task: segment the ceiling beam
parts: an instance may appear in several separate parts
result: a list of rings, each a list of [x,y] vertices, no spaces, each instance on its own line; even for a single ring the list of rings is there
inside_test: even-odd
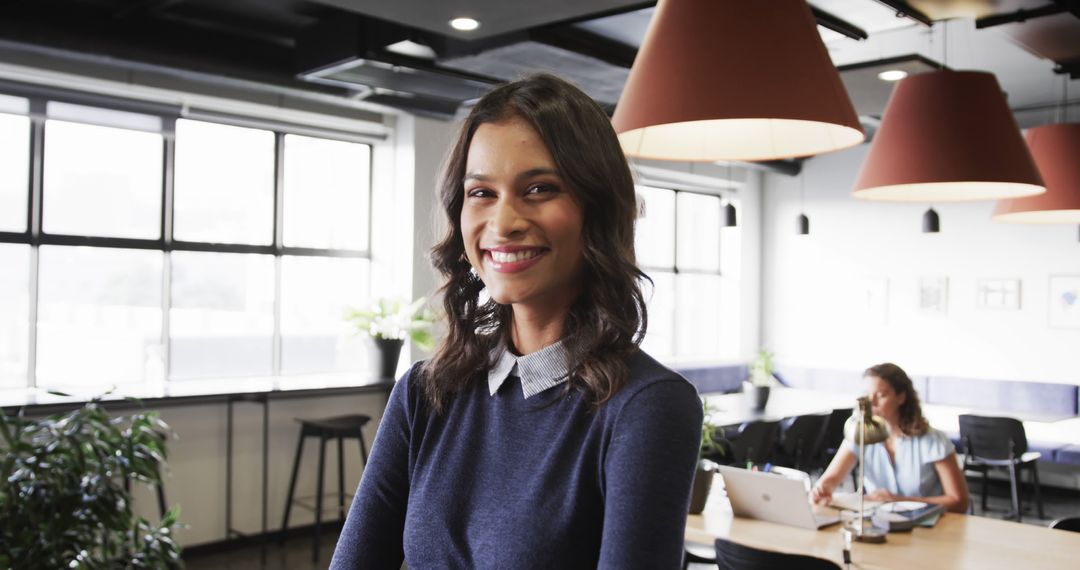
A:
[[[828,12],[811,5],[810,8],[818,24],[825,28],[841,34],[851,39],[859,41],[867,39],[868,35],[866,31],[859,27]]]
[[[926,14],[911,6],[905,0],[877,0],[878,2],[891,8],[896,11],[898,17],[905,17],[914,20],[928,27],[932,27],[933,21]]]

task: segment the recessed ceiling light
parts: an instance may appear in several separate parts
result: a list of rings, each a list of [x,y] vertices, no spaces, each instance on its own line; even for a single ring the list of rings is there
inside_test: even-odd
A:
[[[908,76],[907,71],[892,69],[894,70],[889,70],[883,71],[878,74],[879,79],[886,81],[892,82],[901,80]]]
[[[449,22],[450,26],[455,29],[461,31],[471,31],[476,29],[481,25],[478,21],[472,18],[464,17],[453,19]]]

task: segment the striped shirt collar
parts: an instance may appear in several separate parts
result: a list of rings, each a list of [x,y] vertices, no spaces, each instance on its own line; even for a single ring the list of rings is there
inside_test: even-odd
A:
[[[520,377],[524,399],[568,381],[568,373],[566,353],[561,340],[531,354],[519,357],[512,354],[504,343],[492,352],[493,364],[488,373],[489,393],[494,396],[509,375]]]

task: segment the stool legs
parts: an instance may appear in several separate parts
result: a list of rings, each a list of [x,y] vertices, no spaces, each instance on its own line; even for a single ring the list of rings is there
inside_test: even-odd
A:
[[[321,529],[321,520],[323,507],[325,454],[327,437],[320,436],[319,464],[315,512],[315,522],[313,542],[312,559],[313,562],[318,562],[319,548],[319,541]]]
[[[338,495],[339,517],[342,523],[345,519],[344,484],[344,466],[345,460],[343,446],[343,438],[338,437],[337,441],[338,467]]]
[[[285,541],[288,529],[288,522],[292,505],[297,477],[303,450],[305,435],[302,433],[299,439],[295,456],[283,518],[281,530],[279,538],[279,544]]]

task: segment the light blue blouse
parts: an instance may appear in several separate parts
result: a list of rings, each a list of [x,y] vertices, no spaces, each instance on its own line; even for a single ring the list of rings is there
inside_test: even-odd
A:
[[[955,451],[955,445],[939,430],[930,428],[924,435],[900,438],[895,449],[895,464],[890,458],[884,443],[870,445],[866,447],[866,493],[883,488],[896,495],[903,496],[936,496],[944,494],[943,487],[933,464],[945,458]],[[858,447],[845,440],[842,445],[858,457]]]

